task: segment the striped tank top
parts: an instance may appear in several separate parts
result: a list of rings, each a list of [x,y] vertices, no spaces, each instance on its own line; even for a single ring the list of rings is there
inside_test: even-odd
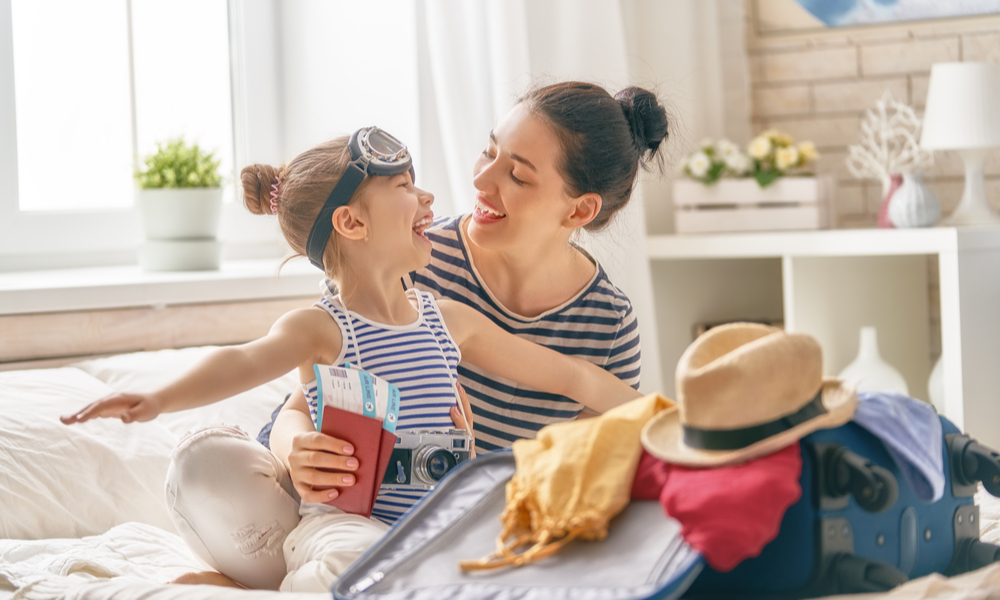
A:
[[[521,316],[504,307],[487,287],[475,268],[461,224],[466,216],[440,218],[424,234],[434,243],[430,265],[404,278],[404,285],[431,292],[436,296],[464,303],[481,312],[506,331],[564,354],[581,358],[602,367],[635,388],[639,387],[640,353],[638,324],[629,299],[611,283],[602,267],[581,248],[579,250],[596,265],[596,275],[583,290],[563,304],[534,317]],[[549,424],[575,418],[584,406],[567,397],[541,392],[467,364],[458,367],[459,378],[472,406],[477,452],[481,453],[509,446],[517,439],[534,438],[538,430]]]
[[[407,294],[417,307],[419,315],[415,322],[405,326],[394,326],[377,323],[347,310],[336,296],[328,292],[315,306],[326,310],[340,327],[343,341],[341,353],[334,365],[343,366],[348,363],[385,379],[394,384],[400,390],[400,410],[397,422],[397,434],[409,429],[449,429],[455,426],[449,412],[456,403],[455,377],[461,357],[459,349],[449,334],[434,297],[425,291],[408,290]],[[376,499],[372,516],[390,525],[427,493],[423,491],[381,490]],[[301,384],[315,425],[317,416],[317,382]]]

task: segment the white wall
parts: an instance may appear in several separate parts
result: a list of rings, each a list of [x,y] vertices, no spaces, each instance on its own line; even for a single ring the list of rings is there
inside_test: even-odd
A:
[[[279,2],[277,10],[280,43],[279,78],[281,93],[283,144],[286,160],[315,145],[339,135],[348,135],[360,126],[377,125],[405,140],[418,155],[420,135],[418,110],[419,90],[417,78],[416,33],[414,28],[415,4],[409,0],[372,0],[364,2],[309,0]],[[374,80],[366,75],[374,72],[380,75]],[[367,81],[362,88],[357,81]]]
[[[644,177],[643,182],[648,233],[672,233],[673,223],[670,184],[680,158],[704,137],[727,137],[739,143],[747,143],[750,137],[749,90],[744,32],[744,0],[622,0],[629,54],[630,75],[635,84],[656,89],[673,117],[673,127],[668,148],[668,172],[665,178]]]

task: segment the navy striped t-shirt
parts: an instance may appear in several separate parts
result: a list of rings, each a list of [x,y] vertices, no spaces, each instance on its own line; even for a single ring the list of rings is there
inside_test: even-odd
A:
[[[506,331],[564,354],[581,358],[602,367],[638,390],[640,374],[640,352],[638,324],[629,299],[611,283],[602,267],[582,249],[580,251],[597,266],[595,277],[582,291],[562,305],[533,317],[520,316],[504,307],[488,289],[475,269],[461,225],[464,216],[440,218],[424,233],[433,243],[432,258],[428,266],[413,273],[403,281],[406,285],[429,291],[437,296],[461,302],[478,310]],[[547,393],[521,385],[463,362],[458,368],[459,380],[465,389],[472,407],[477,451],[482,452],[508,447],[517,439],[534,438],[538,430],[549,424],[575,418],[584,407],[570,398]]]

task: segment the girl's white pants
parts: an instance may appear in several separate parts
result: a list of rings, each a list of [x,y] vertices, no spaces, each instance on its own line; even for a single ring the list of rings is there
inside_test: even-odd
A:
[[[219,425],[200,430],[185,437],[174,450],[166,484],[167,505],[176,528],[189,547],[216,570],[248,588],[303,592],[325,592],[343,571],[387,530],[387,525],[373,519],[346,513],[323,504],[301,503],[285,467],[275,455],[238,428]]]

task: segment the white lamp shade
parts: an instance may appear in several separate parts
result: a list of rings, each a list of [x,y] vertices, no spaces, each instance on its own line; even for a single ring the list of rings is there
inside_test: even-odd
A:
[[[966,149],[1000,147],[1000,64],[980,62],[956,62],[952,63],[939,63],[932,66],[920,145],[930,149]]]

